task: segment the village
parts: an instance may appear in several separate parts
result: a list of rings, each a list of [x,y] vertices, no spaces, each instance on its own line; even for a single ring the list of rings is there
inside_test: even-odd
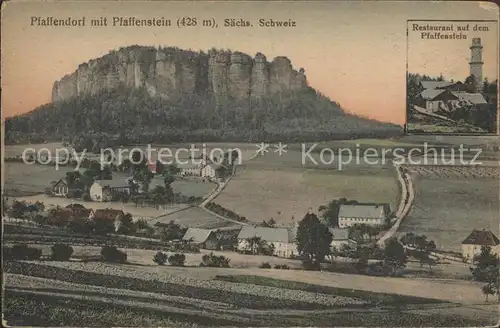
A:
[[[206,156],[199,156],[194,160],[175,165],[164,165],[160,162],[144,162],[135,166],[126,162],[111,167],[97,168],[97,162],[89,162],[86,168],[67,173],[66,177],[53,181],[45,193],[49,198],[67,200],[68,205],[45,206],[42,202],[31,203],[14,200],[10,208],[5,208],[7,222],[54,227],[77,234],[122,235],[146,241],[156,240],[155,248],[175,245],[177,250],[201,250],[231,252],[257,256],[261,255],[306,261],[313,259],[315,255],[306,256],[298,244],[311,241],[299,241],[301,223],[312,217],[324,230],[324,236],[327,248],[322,250],[319,262],[326,258],[331,262],[341,259],[356,263],[360,272],[370,274],[383,274],[384,248],[390,240],[403,249],[405,254],[412,254],[421,267],[427,266],[431,269],[442,261],[451,260],[474,264],[474,258],[488,247],[492,254],[500,254],[500,241],[490,230],[474,230],[462,240],[462,253],[443,252],[437,249],[433,241],[411,233],[400,235],[400,239],[395,238],[397,228],[411,206],[413,194],[410,176],[398,167],[402,192],[401,202],[397,211],[392,209],[389,203],[361,203],[355,200],[339,199],[317,209],[308,211],[302,220],[292,219],[293,224],[289,226],[277,225],[273,218],[264,219],[257,225],[211,201],[235,172],[236,166],[230,166],[229,154],[224,156],[226,165],[215,163]],[[129,213],[120,206],[132,200],[136,207],[153,207],[160,210],[174,203],[183,204],[184,208],[199,207],[232,223],[228,227],[204,228],[183,225],[165,214],[161,220]],[[177,179],[196,181],[200,183],[214,183],[218,186],[204,197],[183,197],[172,192],[170,184]],[[127,171],[129,178],[112,178],[113,172]],[[406,255],[395,267],[399,270],[405,267]],[[302,229],[307,229],[304,222]]]

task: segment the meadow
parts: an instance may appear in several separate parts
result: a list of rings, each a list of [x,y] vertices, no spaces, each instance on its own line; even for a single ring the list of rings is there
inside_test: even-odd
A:
[[[394,167],[390,165],[370,165],[365,163],[344,165],[340,166],[335,163],[316,165],[312,162],[302,163],[302,156],[299,151],[291,150],[281,156],[271,152],[253,159],[238,167],[235,175],[225,189],[213,201],[223,206],[254,222],[259,222],[273,217],[278,224],[289,225],[293,224],[292,217],[298,222],[309,211],[317,211],[319,206],[327,204],[331,200],[344,197],[362,202],[373,202],[390,203],[391,207],[395,210],[399,201],[399,188]],[[319,159],[317,153],[313,158]]]
[[[415,187],[415,202],[407,217],[403,220],[399,231],[399,235],[409,232],[426,235],[430,240],[434,240],[439,250],[461,251],[461,243],[470,233],[474,229],[489,229],[498,236],[499,229],[498,225],[499,191],[498,180],[490,176],[477,173],[474,178],[471,173],[460,174],[458,170],[440,171],[436,172],[428,167],[427,171],[420,171],[420,174],[412,174]]]
[[[163,325],[181,327],[191,324],[198,326],[263,326],[450,326],[480,326],[492,323],[496,318],[494,312],[476,304],[472,315],[467,306],[453,303],[453,299],[467,304],[477,297],[482,297],[477,287],[464,284],[453,286],[440,282],[407,280],[395,278],[379,278],[306,271],[218,268],[173,267],[168,266],[119,264],[40,261],[5,263],[5,300],[4,317],[9,325],[18,324],[60,326],[100,326],[108,324],[123,326]],[[31,315],[36,311],[37,317]]]

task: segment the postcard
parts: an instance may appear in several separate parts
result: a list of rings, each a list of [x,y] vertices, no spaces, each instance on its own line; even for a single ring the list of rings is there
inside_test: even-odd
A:
[[[41,1],[3,1],[1,15],[2,196],[3,325],[7,327],[475,327],[497,325],[500,294],[498,87],[498,6],[491,2],[411,1]]]

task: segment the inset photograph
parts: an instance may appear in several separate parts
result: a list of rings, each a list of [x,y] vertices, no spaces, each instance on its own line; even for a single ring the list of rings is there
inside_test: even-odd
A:
[[[498,134],[498,101],[497,97],[498,83],[498,21],[461,21],[407,20],[407,119],[406,132],[417,134]]]

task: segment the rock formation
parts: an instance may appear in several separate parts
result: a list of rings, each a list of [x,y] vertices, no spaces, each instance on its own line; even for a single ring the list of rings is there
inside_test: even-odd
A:
[[[53,102],[64,100],[81,95],[95,94],[107,90],[115,89],[121,85],[133,88],[145,87],[150,95],[170,98],[177,95],[181,95],[213,93],[217,101],[223,101],[228,98],[236,100],[247,100],[251,97],[263,97],[276,93],[286,93],[306,88],[308,84],[302,68],[298,71],[293,69],[290,60],[285,57],[277,57],[272,62],[268,62],[265,56],[258,52],[254,59],[245,53],[212,50],[208,53],[188,51],[175,48],[160,48],[136,46],[132,46],[113,51],[104,56],[80,65],[76,71],[55,82],[53,86],[52,97]]]

